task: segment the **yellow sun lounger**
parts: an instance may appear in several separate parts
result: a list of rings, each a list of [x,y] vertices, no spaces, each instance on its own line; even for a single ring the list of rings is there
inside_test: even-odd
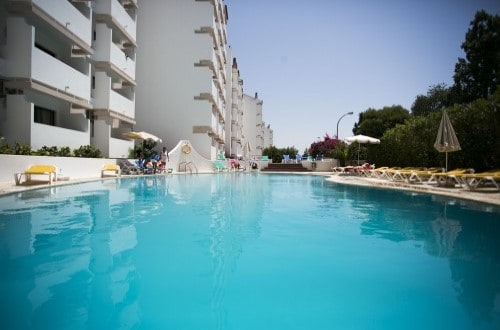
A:
[[[19,185],[23,183],[29,183],[33,181],[32,175],[39,176],[48,176],[48,183],[51,184],[52,182],[57,180],[57,168],[52,165],[31,165],[28,169],[23,172],[17,173],[14,174],[14,177],[16,185]],[[24,176],[24,182],[21,181]]]
[[[457,186],[462,187],[464,182],[460,180],[459,176],[461,175],[474,173],[474,169],[456,169],[451,171],[438,173],[433,173],[427,182],[424,183],[431,184],[435,184],[438,186],[451,186],[455,187]]]
[[[121,176],[121,169],[119,165],[113,164],[105,164],[102,169],[101,172],[101,178],[103,178],[106,174],[111,175]]]
[[[469,190],[474,191],[480,188],[491,188],[495,191],[500,191],[500,170],[491,170],[491,171],[469,174],[462,174],[457,176],[466,186]]]

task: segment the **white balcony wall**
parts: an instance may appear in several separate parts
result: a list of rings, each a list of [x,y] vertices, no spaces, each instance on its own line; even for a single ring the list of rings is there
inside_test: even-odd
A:
[[[225,134],[224,133],[224,125],[221,125],[219,122],[217,126],[218,126],[217,135],[218,133],[219,137],[224,138]]]
[[[115,138],[110,138],[109,143],[109,158],[128,158],[128,153],[129,149],[133,149],[134,147],[134,143],[133,141],[123,140]]]
[[[110,90],[109,101],[109,108],[114,111],[129,117],[134,118],[135,116],[135,106],[134,101],[132,101],[116,92],[112,90]]]
[[[218,122],[217,118],[212,112],[211,121],[211,127],[213,132],[217,132],[217,128]]]
[[[110,62],[117,66],[118,68],[133,79],[135,80],[135,61],[124,55],[126,54],[122,52],[119,47],[112,43],[110,43]]]
[[[98,37],[96,41],[95,47],[94,60],[102,62],[109,62],[115,65],[119,69],[135,80],[135,61],[130,58],[126,57],[124,52],[122,52],[120,48],[112,42],[112,35],[113,31],[104,24],[96,24],[96,30]]]
[[[94,91],[94,108],[99,109],[109,109],[129,117],[134,118],[135,116],[135,101],[130,100],[127,98],[116,92],[111,89],[111,79],[106,73],[102,72],[96,72],[95,79],[96,87]]]
[[[91,44],[91,37],[92,31],[91,20],[86,17],[67,1],[41,0],[32,0],[32,2],[51,15],[51,17],[64,26],[90,46]]]
[[[52,126],[36,123],[32,123],[31,132],[32,139],[31,142],[32,149],[35,150],[42,148],[44,146],[55,146],[53,145],[67,146],[73,149],[79,148],[80,146],[90,144],[89,132],[82,132],[64,128]]]
[[[90,100],[90,77],[76,70],[55,58],[34,47],[32,49],[32,62],[31,66],[32,70],[31,77],[25,77],[28,78],[32,78],[58,89],[79,97],[86,100]]]
[[[221,99],[219,94],[219,90],[215,83],[212,80],[212,88],[211,93],[215,101],[217,109],[218,109],[219,113],[223,118],[225,117],[225,113],[223,105],[223,101]]]
[[[134,42],[136,41],[136,25],[135,21],[131,18],[121,4],[116,0],[101,0],[96,2],[95,13],[100,14],[104,14],[109,15],[116,19],[116,20],[121,27],[126,30],[130,37],[132,37]]]

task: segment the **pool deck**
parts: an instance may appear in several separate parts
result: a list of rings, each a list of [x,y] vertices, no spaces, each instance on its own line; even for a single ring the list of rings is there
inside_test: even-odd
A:
[[[413,184],[402,182],[394,182],[389,180],[363,177],[333,174],[330,172],[316,172],[300,173],[289,172],[281,174],[319,175],[327,177],[327,180],[333,182],[340,184],[375,187],[408,191],[413,191],[432,194],[441,195],[463,199],[477,201],[496,205],[500,205],[500,192],[484,191],[469,191],[463,188],[445,187],[437,187],[433,185],[421,184]],[[40,183],[35,183],[28,185],[22,185],[16,186],[13,179],[11,182],[0,182],[0,195],[2,195],[19,192],[32,189],[36,189],[91,181],[115,179],[112,177],[103,178],[96,177],[94,178],[80,179],[64,181],[59,181],[55,182],[51,185]],[[241,172],[235,173],[219,173],[216,175],[237,175]],[[173,174],[176,175],[191,175],[189,174]],[[265,172],[270,174],[275,172]]]
[[[344,176],[335,174],[333,175],[330,174],[327,180],[341,184],[377,187],[391,189],[420,192],[438,195],[441,195],[463,199],[477,201],[496,205],[500,205],[500,192],[496,192],[489,190],[483,190],[471,191],[463,188],[455,187],[438,187],[434,185],[390,181],[385,179],[370,178],[355,176]]]

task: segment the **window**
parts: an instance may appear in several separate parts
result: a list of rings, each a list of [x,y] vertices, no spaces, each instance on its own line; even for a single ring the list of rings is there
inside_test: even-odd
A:
[[[34,109],[34,122],[48,125],[55,126],[55,111],[37,106],[35,106]]]

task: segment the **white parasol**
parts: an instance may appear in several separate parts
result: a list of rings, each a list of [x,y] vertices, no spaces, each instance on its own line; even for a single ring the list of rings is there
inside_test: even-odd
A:
[[[446,160],[445,167],[446,173],[448,166],[448,152],[451,152],[461,150],[459,142],[457,138],[450,120],[445,110],[443,110],[442,118],[440,124],[438,131],[437,137],[434,145],[435,149],[441,152],[446,152]]]
[[[356,136],[347,137],[345,140],[351,143],[353,142],[357,142],[358,144],[358,166],[359,164],[360,143],[367,144],[380,144],[380,140],[379,139],[368,136],[362,135],[354,135]]]
[[[162,142],[162,139],[150,133],[144,132],[136,132],[133,131],[129,132],[123,133],[123,137],[124,136],[131,139],[140,140],[152,140],[156,142]]]

